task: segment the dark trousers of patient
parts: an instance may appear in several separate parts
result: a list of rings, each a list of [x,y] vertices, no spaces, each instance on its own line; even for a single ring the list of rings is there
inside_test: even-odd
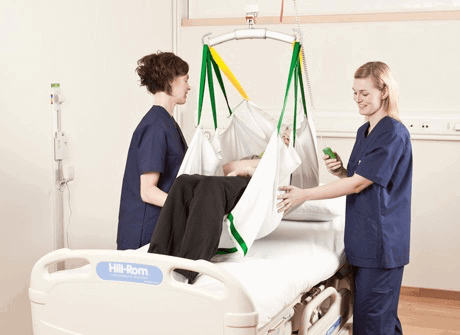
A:
[[[169,193],[154,230],[148,252],[175,256],[195,260],[201,259],[209,260],[216,254],[222,231],[222,224],[224,215],[229,213],[234,207],[245,190],[249,180],[239,177],[228,177],[193,175],[181,175],[175,181]],[[199,273],[183,270],[175,270],[189,279],[189,283],[193,283]]]

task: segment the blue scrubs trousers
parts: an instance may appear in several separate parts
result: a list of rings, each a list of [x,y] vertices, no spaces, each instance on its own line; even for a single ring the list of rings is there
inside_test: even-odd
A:
[[[375,268],[368,268],[353,266],[354,286],[354,298],[353,335],[385,335],[402,334],[402,327],[397,313],[404,266],[396,268],[387,269]]]

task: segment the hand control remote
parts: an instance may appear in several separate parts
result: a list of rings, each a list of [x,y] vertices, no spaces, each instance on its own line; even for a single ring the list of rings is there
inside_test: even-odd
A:
[[[330,158],[335,159],[336,159],[336,156],[330,147],[327,147],[323,149],[324,154],[328,155]]]

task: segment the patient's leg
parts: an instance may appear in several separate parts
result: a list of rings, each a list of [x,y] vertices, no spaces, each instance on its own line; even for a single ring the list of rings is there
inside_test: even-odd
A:
[[[222,224],[224,215],[229,213],[234,207],[243,193],[249,181],[249,180],[239,177],[207,177],[200,182],[195,189],[195,193],[189,205],[189,213],[182,243],[179,251],[178,256],[191,259],[202,259],[209,260],[216,254],[222,230]]]
[[[186,222],[188,214],[188,207],[194,195],[195,187],[206,177],[199,175],[182,175],[177,177],[169,193],[163,208],[162,209],[154,231],[152,235],[151,241],[148,252],[169,255],[177,255],[178,253],[185,229]]]
[[[162,210],[150,244],[149,252],[171,255],[195,260],[200,259],[210,260],[216,253],[222,229],[223,216],[229,213],[236,204],[247,186],[249,180],[238,177],[219,177],[187,176],[183,175],[177,178],[171,189],[165,204]],[[192,282],[196,277],[197,273],[189,271],[177,271],[183,274]]]

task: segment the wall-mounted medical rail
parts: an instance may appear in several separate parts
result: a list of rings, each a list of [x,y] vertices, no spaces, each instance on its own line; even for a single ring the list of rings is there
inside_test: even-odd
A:
[[[292,35],[278,32],[266,29],[253,29],[237,29],[231,32],[220,35],[215,37],[209,38],[207,43],[210,47],[229,41],[233,40],[250,39],[271,39],[289,43],[291,44],[297,40],[297,38],[295,34]],[[203,44],[206,37],[210,35],[210,33],[203,36]]]
[[[387,22],[410,21],[433,21],[456,20],[460,20],[460,10],[448,10],[444,11],[425,11],[413,12],[415,11],[376,13],[361,13],[339,14],[327,14],[307,15],[299,16],[300,24],[346,23],[367,22]],[[244,25],[248,23],[242,18],[227,17],[229,18],[212,18],[182,19],[181,23],[183,27],[196,26],[225,26]],[[258,24],[267,25],[278,25],[295,24],[297,20],[295,16],[283,16],[283,22],[280,22],[279,16],[263,16],[257,18]]]

